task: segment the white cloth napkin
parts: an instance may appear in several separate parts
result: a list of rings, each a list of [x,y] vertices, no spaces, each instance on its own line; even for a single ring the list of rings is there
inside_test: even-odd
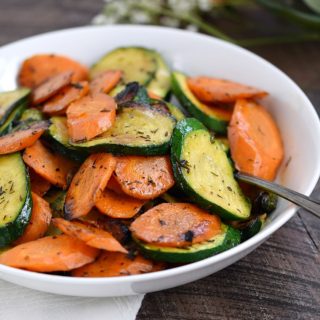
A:
[[[92,298],[74,297],[50,294],[25,288],[0,280],[0,319],[3,320],[67,320],[134,320],[141,305],[144,295],[140,295],[124,297],[106,298]]]

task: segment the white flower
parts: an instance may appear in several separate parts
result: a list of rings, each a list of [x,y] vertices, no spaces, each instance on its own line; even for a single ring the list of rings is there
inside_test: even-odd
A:
[[[192,11],[196,8],[197,2],[196,4],[196,0],[168,0],[168,4],[171,9],[177,12],[182,13],[188,13]]]
[[[172,27],[178,27],[180,25],[180,21],[177,19],[176,19],[169,17],[163,16],[165,17],[161,17],[160,20],[161,24],[165,26]]]
[[[214,1],[210,0],[197,0],[198,4],[200,10],[203,11],[207,12],[211,10],[213,7]]]
[[[130,10],[128,3],[125,1],[119,0],[117,1],[112,1],[106,4],[103,11],[104,14],[109,17],[113,17],[117,20],[122,18],[128,15]]]
[[[107,20],[106,16],[102,14],[99,14],[95,16],[92,20],[92,24],[99,25],[101,25],[106,24],[106,20]]]
[[[146,24],[151,22],[151,16],[147,13],[141,10],[132,10],[130,16],[130,21],[133,23],[142,24]]]
[[[194,25],[190,24],[186,26],[185,29],[193,32],[197,32],[198,31],[198,27]]]

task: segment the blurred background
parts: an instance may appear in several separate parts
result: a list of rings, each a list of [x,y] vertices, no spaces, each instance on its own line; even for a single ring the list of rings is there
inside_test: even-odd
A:
[[[264,57],[288,73],[305,89],[312,89],[311,80],[319,77],[320,59],[318,59],[320,48],[320,0],[150,0],[60,0],[0,0],[0,45],[32,35],[58,29],[93,24],[135,23],[142,24],[151,24],[182,28],[197,32],[203,32],[242,45]]]

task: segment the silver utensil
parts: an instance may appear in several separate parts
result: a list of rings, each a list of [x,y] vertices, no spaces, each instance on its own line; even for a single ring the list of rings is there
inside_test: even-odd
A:
[[[273,192],[275,194],[303,208],[307,210],[311,213],[315,215],[316,217],[320,218],[320,202],[311,199],[311,198],[292,190],[278,184],[261,179],[241,172],[234,173],[237,180],[245,182],[259,187],[267,191]]]

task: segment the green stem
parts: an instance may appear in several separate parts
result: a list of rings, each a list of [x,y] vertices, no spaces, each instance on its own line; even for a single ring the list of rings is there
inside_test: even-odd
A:
[[[279,2],[278,0],[256,0],[259,4],[281,16],[287,19],[305,26],[313,28],[319,30],[320,28],[320,15],[306,13],[295,9],[280,3]]]
[[[291,43],[313,41],[320,41],[320,34],[304,34],[269,37],[246,39],[242,39],[236,40],[230,37],[221,31],[217,28],[204,22],[198,17],[185,14],[178,13],[164,8],[160,8],[154,7],[140,3],[132,3],[132,8],[143,10],[155,15],[161,15],[171,17],[197,26],[201,30],[208,34],[233,43],[246,47],[250,47],[268,45],[276,44]],[[260,2],[264,2],[264,0],[257,0]]]
[[[276,44],[294,43],[301,42],[316,41],[320,41],[320,34],[299,34],[297,35],[268,37],[259,38],[245,39],[241,39],[237,41],[237,44],[241,46],[248,47]]]
[[[164,8],[158,9],[158,8],[142,4],[143,3],[135,3],[131,5],[134,8],[143,10],[147,11],[152,14],[162,15],[178,19],[185,22],[193,24],[206,33],[224,40],[235,43],[237,41],[235,40],[224,33],[217,28],[204,22],[199,18],[198,17],[180,13],[175,12]]]

